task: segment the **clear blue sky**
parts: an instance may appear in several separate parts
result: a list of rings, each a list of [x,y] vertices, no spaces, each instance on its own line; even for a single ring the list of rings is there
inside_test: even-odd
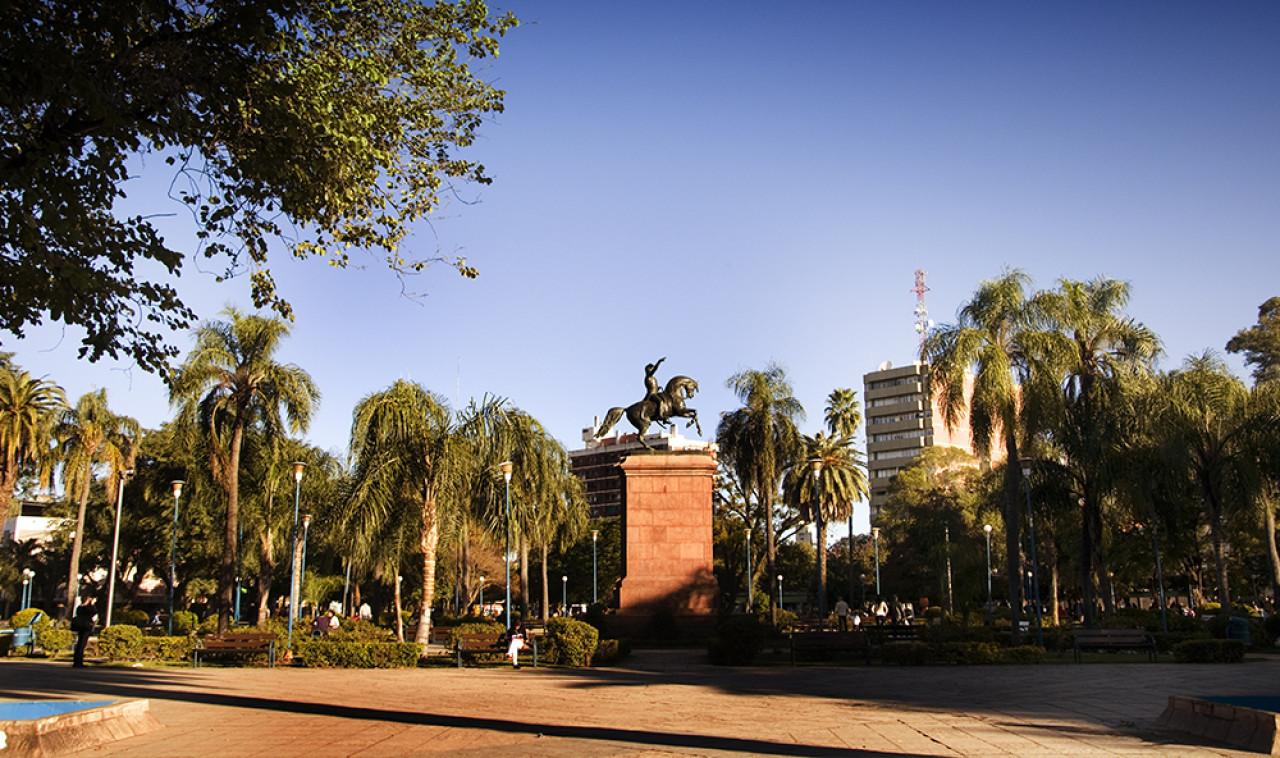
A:
[[[440,267],[408,285],[426,296],[405,300],[399,283],[372,258],[364,270],[333,271],[320,262],[278,265],[276,275],[298,318],[280,357],[310,371],[325,395],[310,441],[342,453],[354,403],[404,376],[449,397],[504,396],[542,421],[572,450],[593,417],[641,398],[643,364],[666,355],[659,380],[686,373],[703,387],[693,402],[710,437],[720,413],[737,407],[723,382],[735,372],[780,361],[809,413],[804,431],[817,430],[826,393],[840,386],[862,390],[861,376],[885,360],[906,364],[915,356],[913,269],[927,269],[931,318],[948,323],[979,282],[1016,265],[1042,286],[1103,275],[1132,283],[1131,314],[1164,338],[1166,369],[1256,323],[1257,305],[1280,291],[1280,6],[1274,3],[556,2],[509,2],[524,24],[509,34],[484,76],[507,90],[506,112],[487,123],[473,152],[496,179],[490,188],[467,188],[412,244],[465,254],[482,276],[469,282]],[[105,386],[113,407],[155,427],[170,416],[162,384],[128,366],[76,364],[76,336],[45,328],[22,342],[4,341],[24,367],[62,383],[72,397]],[[246,281],[220,285],[189,265],[180,288],[205,318],[227,303],[249,305]],[[131,211],[183,213],[156,198],[168,179],[154,158],[130,189]],[[166,233],[171,245],[191,247],[190,231],[174,220]]]

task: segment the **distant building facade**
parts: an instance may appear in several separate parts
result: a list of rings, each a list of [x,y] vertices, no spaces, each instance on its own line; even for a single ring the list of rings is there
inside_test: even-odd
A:
[[[45,507],[52,503],[52,498],[46,495],[31,500],[22,500],[18,509],[18,515],[7,518],[0,529],[0,540],[19,542],[34,540],[38,543],[45,543],[66,520],[62,518],[53,518],[45,515]]]
[[[946,446],[959,448],[975,456],[967,414],[963,415],[952,430],[947,428],[944,415],[930,391],[929,367],[920,361],[910,365],[896,368],[886,363],[878,370],[864,375],[864,416],[866,427],[868,477],[870,493],[870,518],[873,525],[877,523],[880,509],[886,500],[889,484],[893,477],[912,463],[926,447]],[[967,379],[965,389],[966,399],[972,392],[972,379]],[[999,440],[993,440],[992,450],[1002,449]]]

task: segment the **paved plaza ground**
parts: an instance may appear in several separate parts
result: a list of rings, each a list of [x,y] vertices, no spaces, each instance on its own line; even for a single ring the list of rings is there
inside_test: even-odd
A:
[[[164,729],[74,754],[129,757],[244,756],[327,758],[331,756],[724,756],[1257,756],[1156,729],[1155,722],[1171,694],[1202,696],[1273,696],[1280,692],[1280,659],[1227,665],[1120,663],[1068,665],[902,668],[885,666],[724,668],[707,665],[705,654],[694,651],[638,651],[620,667],[594,670],[492,668],[389,670],[326,670],[291,668],[74,668],[63,662],[0,660],[0,700],[146,698]]]

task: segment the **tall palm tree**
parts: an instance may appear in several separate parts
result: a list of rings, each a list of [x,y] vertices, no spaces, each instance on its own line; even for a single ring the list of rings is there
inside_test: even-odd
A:
[[[175,376],[170,391],[170,402],[180,406],[180,415],[198,426],[210,438],[215,477],[228,495],[222,555],[218,579],[219,630],[225,632],[230,622],[238,552],[240,458],[246,430],[255,425],[269,434],[283,433],[282,408],[289,433],[304,434],[320,399],[320,392],[308,374],[294,364],[279,364],[274,357],[290,328],[282,319],[246,314],[230,306],[222,313],[228,320],[205,322],[196,331],[196,344]]]
[[[717,439],[722,457],[755,499],[762,511],[766,530],[766,547],[769,576],[775,575],[777,568],[777,550],[774,517],[774,502],[783,472],[804,449],[796,423],[804,418],[804,408],[793,395],[792,387],[784,369],[776,363],[770,363],[763,371],[745,370],[727,379],[726,387],[732,390],[742,404],[741,408],[723,415],[717,427]]]
[[[805,519],[817,525],[817,579],[820,609],[826,609],[827,543],[827,528],[830,521],[851,518],[854,503],[867,497],[868,489],[866,472],[853,438],[833,433],[820,432],[813,436],[804,435],[805,457],[793,464],[787,472],[784,482],[784,490],[789,501],[799,509]],[[814,463],[818,464],[817,475],[813,473]]]
[[[981,282],[972,299],[961,308],[955,325],[941,325],[930,331],[921,349],[921,358],[929,364],[932,388],[937,394],[947,428],[953,428],[967,415],[975,449],[981,458],[990,458],[993,443],[1003,441],[1005,462],[1002,511],[1005,527],[1008,588],[1011,608],[1021,608],[1021,477],[1018,465],[1020,415],[1028,406],[1021,401],[1031,387],[1039,334],[1034,327],[1036,321],[1026,292],[1031,279],[1021,270],[1007,269],[999,279]],[[1021,632],[1017,623],[1013,627],[1015,642]]]
[[[381,532],[385,523],[407,524],[416,522],[422,559],[422,599],[415,641],[425,645],[430,638],[430,613],[435,591],[437,551],[441,527],[441,497],[449,488],[458,462],[455,458],[460,448],[445,399],[413,382],[399,379],[388,388],[363,398],[354,409],[350,453],[354,462],[353,491],[347,521],[358,535]]]
[[[1053,436],[1065,454],[1083,502],[1081,540],[1082,593],[1086,626],[1094,626],[1095,576],[1109,615],[1115,612],[1106,566],[1102,506],[1119,475],[1117,469],[1126,458],[1118,453],[1125,443],[1125,433],[1115,425],[1120,419],[1114,411],[1123,406],[1124,381],[1130,377],[1151,375],[1161,342],[1151,330],[1122,314],[1130,296],[1128,283],[1100,277],[1087,282],[1060,280],[1058,290],[1037,294],[1034,305],[1050,335],[1046,345],[1056,371],[1062,374],[1063,421]]]
[[[51,445],[53,429],[61,412],[67,406],[63,389],[51,381],[35,378],[6,361],[6,365],[0,368],[0,515],[7,519],[12,513],[14,492],[20,476],[34,464],[53,461]],[[46,472],[52,468],[46,465]]]
[[[79,567],[86,522],[87,505],[95,478],[93,469],[100,463],[123,460],[134,446],[140,430],[135,420],[117,416],[109,410],[105,388],[83,395],[72,408],[66,410],[55,431],[61,450],[64,491],[77,500],[77,519],[72,543],[67,588],[65,614],[74,612],[79,588]],[[113,492],[110,501],[115,501]]]
[[[1193,493],[1206,517],[1215,563],[1219,602],[1226,608],[1231,602],[1226,559],[1227,519],[1233,509],[1250,502],[1259,482],[1256,469],[1257,452],[1250,447],[1250,394],[1246,388],[1213,353],[1208,352],[1186,359],[1182,368],[1163,378],[1153,399],[1154,438],[1167,477],[1181,481],[1183,491]]]

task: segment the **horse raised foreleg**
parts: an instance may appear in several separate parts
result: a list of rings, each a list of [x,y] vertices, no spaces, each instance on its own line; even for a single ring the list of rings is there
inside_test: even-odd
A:
[[[696,410],[689,409],[690,421],[686,424],[686,428],[693,426],[695,427],[699,436],[703,435],[697,415]]]

